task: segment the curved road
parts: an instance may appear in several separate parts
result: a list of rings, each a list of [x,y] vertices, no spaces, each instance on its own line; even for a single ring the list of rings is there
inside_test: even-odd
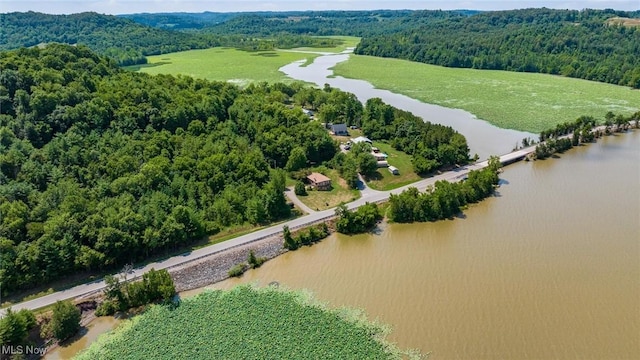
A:
[[[152,268],[158,269],[169,269],[181,265],[233,248],[277,235],[282,232],[282,227],[286,225],[293,229],[324,221],[335,216],[335,208],[322,211],[312,212],[307,215],[245,235],[190,252],[175,256],[161,261],[150,263],[143,267],[134,269],[126,278],[131,279],[138,278]],[[471,171],[481,169],[487,166],[487,160],[459,168],[389,191],[376,191],[364,186],[361,198],[347,204],[348,209],[355,209],[367,203],[381,202],[389,199],[390,194],[398,194],[410,187],[416,187],[422,192],[429,186],[440,180],[455,182],[459,181]],[[105,283],[102,279],[91,282],[80,285],[31,300],[12,305],[11,308],[16,311],[23,309],[36,309],[50,305],[57,301],[86,296],[105,289]],[[527,154],[535,150],[535,145],[526,149],[518,150],[500,157],[501,162],[509,163],[522,158]],[[5,313],[4,308],[0,313],[0,317]]]

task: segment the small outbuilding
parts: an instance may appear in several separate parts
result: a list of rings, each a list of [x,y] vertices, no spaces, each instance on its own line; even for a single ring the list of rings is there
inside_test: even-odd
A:
[[[361,136],[354,139],[351,139],[351,140],[354,144],[362,142],[366,142],[367,143],[372,144],[372,141],[366,137]]]
[[[311,187],[317,190],[325,191],[331,189],[331,179],[324,175],[316,172],[314,172],[309,175],[306,178]]]
[[[399,169],[394,166],[389,166],[388,169],[391,174],[395,175],[399,175]]]
[[[339,136],[349,136],[347,126],[346,124],[333,124],[331,127],[331,131],[334,135]]]

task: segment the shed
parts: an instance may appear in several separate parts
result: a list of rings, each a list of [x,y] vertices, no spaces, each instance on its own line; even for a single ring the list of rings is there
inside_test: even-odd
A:
[[[314,172],[309,175],[306,178],[310,185],[317,190],[330,190],[331,188],[331,179],[324,175],[316,172]]]
[[[341,136],[349,136],[347,126],[346,124],[333,124],[331,127],[331,131],[334,135]]]
[[[399,169],[394,166],[389,166],[388,168],[389,172],[393,174],[394,175],[399,175]]]

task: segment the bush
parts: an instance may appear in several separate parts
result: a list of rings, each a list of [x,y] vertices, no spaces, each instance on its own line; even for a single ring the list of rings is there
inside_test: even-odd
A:
[[[81,312],[74,304],[69,301],[59,301],[54,305],[50,325],[51,334],[57,339],[61,341],[70,337],[76,333],[80,329]]]
[[[261,266],[266,260],[266,258],[262,257],[256,257],[254,251],[250,250],[248,257],[248,263],[251,268],[257,268]]]
[[[295,194],[299,196],[305,196],[307,195],[306,188],[303,182],[299,181],[297,182],[296,183],[294,189]]]
[[[228,272],[228,275],[231,277],[238,277],[242,275],[246,270],[247,269],[246,264],[242,263],[234,265]]]

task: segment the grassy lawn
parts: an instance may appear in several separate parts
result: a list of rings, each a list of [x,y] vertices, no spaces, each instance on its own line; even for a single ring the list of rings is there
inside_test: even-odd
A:
[[[373,146],[377,147],[382,152],[388,155],[388,160],[389,165],[394,166],[399,170],[400,175],[394,175],[389,172],[387,168],[381,168],[377,171],[377,175],[371,178],[364,179],[371,188],[384,191],[394,189],[422,179],[413,170],[413,166],[411,162],[411,156],[405,153],[396,150],[388,144],[380,142],[374,142]]]
[[[299,199],[306,205],[312,209],[317,210],[325,210],[336,206],[343,202],[346,203],[350,202],[360,197],[360,194],[358,190],[353,190],[348,188],[344,180],[340,178],[338,172],[332,169],[328,169],[324,174],[332,180],[332,189],[329,191],[319,191],[313,190],[307,191],[308,195],[306,196],[298,196]]]
[[[152,74],[179,74],[211,80],[236,82],[240,85],[245,85],[251,82],[290,82],[294,81],[277,70],[283,66],[292,62],[316,57],[318,55],[301,53],[278,51],[247,52],[234,49],[217,47],[209,49],[186,51],[147,57],[150,64],[127,67],[127,69]]]
[[[449,68],[401,60],[366,56],[352,55],[349,61],[338,64],[335,68],[335,74],[346,77],[367,80],[377,88],[388,89],[422,101],[447,107],[463,109],[500,127],[527,131],[537,133],[558,123],[573,120],[582,115],[588,115],[602,119],[608,111],[628,115],[640,110],[640,91],[614,85],[550,75],[499,71]]]

